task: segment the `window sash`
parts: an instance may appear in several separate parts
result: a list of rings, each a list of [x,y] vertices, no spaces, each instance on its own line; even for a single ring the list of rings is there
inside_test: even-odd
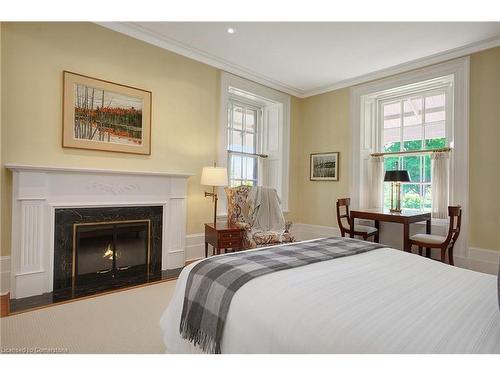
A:
[[[226,148],[229,183],[230,186],[249,185],[255,186],[259,183],[258,178],[262,165],[259,161],[259,158],[267,156],[257,153],[260,149],[261,113],[262,109],[234,99],[230,99],[228,103],[227,143],[227,150]],[[235,108],[240,108],[242,112],[242,120],[241,127],[235,126],[234,117]],[[254,119],[252,129],[247,125],[247,112],[252,111]],[[235,173],[233,162],[234,158],[239,158],[239,171]],[[236,136],[241,138],[241,147],[235,147],[234,138]],[[252,159],[253,170],[249,173],[247,162]],[[249,139],[252,141],[249,145],[247,143]]]
[[[438,149],[449,150],[450,138],[449,125],[451,121],[450,89],[446,87],[437,88],[404,94],[396,97],[386,98],[377,100],[378,122],[379,126],[377,127],[379,148],[384,157],[391,157],[398,158],[398,163],[401,169],[408,169],[404,164],[405,157],[419,156],[420,160],[419,174],[419,180],[401,184],[403,199],[405,190],[408,186],[414,186],[418,188],[419,203],[418,208],[414,206],[416,202],[412,202],[411,198],[407,200],[409,205],[414,207],[405,207],[405,201],[402,202],[402,207],[406,209],[411,209],[428,210],[432,209],[429,202],[432,198],[430,175],[426,177],[425,164],[424,159],[433,152],[436,151],[436,148],[428,148],[428,141],[435,138],[431,138],[427,139],[426,131],[429,125],[435,126],[444,125],[444,131],[445,147]],[[399,151],[390,152],[386,152],[386,147],[384,133],[389,128],[385,128],[384,106],[392,104],[399,104],[399,125],[389,129],[398,129],[399,133]],[[436,108],[432,112],[444,111],[445,120],[435,121],[427,121],[426,116],[428,113],[426,106],[426,98],[437,95],[444,95],[444,105]],[[410,125],[404,121],[410,117],[405,114],[405,102],[410,100],[418,99],[421,101],[417,110],[420,117],[418,123]],[[404,143],[409,141],[405,135],[405,131],[411,131],[411,128],[419,128],[420,132],[420,137],[410,141],[421,141],[419,148],[412,150],[408,150]],[[391,204],[387,199],[387,189],[390,189],[390,184],[384,182],[384,208]],[[384,171],[389,169],[385,169],[385,161],[384,164]],[[397,118],[395,114],[393,117]]]
[[[260,169],[259,157],[255,155],[241,154],[230,152],[232,153],[228,153],[228,173],[229,185],[232,187],[243,185],[257,186],[258,184],[259,169]],[[233,160],[235,157],[240,158],[239,169],[239,174],[233,174]],[[248,172],[248,167],[247,163],[249,159],[253,159],[253,171],[249,176]]]
[[[249,105],[245,103],[230,99],[228,106],[227,138],[227,151],[250,153],[257,154],[261,147],[260,142],[260,128],[261,108]],[[236,106],[242,109],[242,120],[241,129],[236,128],[234,125],[234,110]],[[247,129],[246,118],[247,111],[252,111],[254,114],[254,123],[253,130]],[[233,142],[235,133],[240,133],[241,137],[241,149],[235,148]],[[250,146],[253,151],[245,150],[247,138],[246,135],[250,135],[252,139],[252,142]]]
[[[425,149],[426,141],[426,132],[427,126],[442,123],[444,124],[444,137],[446,140],[445,148],[449,146],[451,141],[451,133],[450,128],[452,112],[451,99],[451,88],[448,86],[444,87],[440,87],[402,95],[389,98],[377,99],[377,117],[379,126],[377,126],[378,140],[376,149],[385,152],[384,135],[384,114],[383,107],[387,105],[399,103],[400,107],[399,116],[400,120],[399,127],[399,135],[400,151],[404,151],[404,130],[410,126],[404,124],[404,101],[416,98],[421,98],[422,102],[421,113],[421,122],[417,125],[421,130],[422,149]],[[426,121],[426,113],[425,98],[443,94],[445,98],[444,110],[445,114],[445,121]]]

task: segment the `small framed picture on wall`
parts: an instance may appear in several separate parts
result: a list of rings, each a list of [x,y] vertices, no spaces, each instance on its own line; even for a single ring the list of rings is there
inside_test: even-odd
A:
[[[329,152],[327,153],[316,153],[310,154],[310,181],[338,181],[338,172],[339,152]]]

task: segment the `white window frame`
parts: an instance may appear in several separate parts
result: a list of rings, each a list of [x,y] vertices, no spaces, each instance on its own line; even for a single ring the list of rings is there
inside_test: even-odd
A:
[[[362,85],[356,86],[351,89],[351,114],[350,139],[351,147],[350,170],[352,171],[349,188],[352,205],[356,207],[364,207],[366,203],[364,189],[368,186],[367,179],[367,163],[371,153],[375,152],[379,146],[380,136],[373,125],[378,113],[375,102],[370,102],[370,94],[446,76],[453,75],[453,100],[451,113],[453,124],[450,147],[454,149],[450,155],[450,204],[460,204],[462,208],[462,228],[468,228],[469,216],[468,204],[469,186],[469,146],[468,142],[469,124],[469,72],[470,58],[464,57],[375,81]],[[455,248],[458,257],[468,257],[468,231],[463,229]],[[433,226],[445,225],[439,220],[433,219]]]
[[[237,101],[253,105],[260,101],[265,104],[272,102],[281,105],[280,120],[281,127],[280,132],[280,148],[281,152],[280,159],[281,164],[280,173],[280,182],[281,188],[278,192],[280,197],[283,211],[288,213],[289,179],[289,156],[290,124],[290,107],[291,99],[290,95],[281,92],[262,85],[225,72],[221,72],[220,83],[220,96],[218,141],[217,150],[218,148],[217,165],[227,167],[228,158],[227,153],[227,116],[229,99],[236,99],[229,91],[240,91],[244,93],[253,93],[246,100],[244,95],[237,97]],[[227,199],[223,187],[218,190],[219,196],[218,217],[222,218],[227,216]],[[263,138],[262,125],[263,121],[260,121],[261,130],[260,133]],[[260,140],[260,144],[263,144],[265,140]],[[262,168],[259,168],[260,175]]]
[[[415,97],[422,97],[422,115],[423,117],[421,126],[422,128],[422,142],[425,143],[425,97],[431,96],[437,94],[444,93],[446,98],[445,107],[446,118],[444,122],[445,124],[445,133],[446,143],[445,147],[449,147],[453,142],[453,107],[454,97],[452,88],[454,83],[452,74],[444,77],[436,79],[434,84],[432,81],[425,83],[427,87],[404,89],[400,91],[384,97],[376,97],[375,104],[377,113],[375,126],[376,138],[374,148],[376,152],[384,152],[383,130],[383,106],[392,102],[401,102],[400,144],[402,148],[404,143],[403,139],[404,135],[404,121],[403,104],[404,100]],[[426,182],[412,183],[420,185],[420,195],[424,198],[425,185],[431,185],[432,181]],[[400,160],[405,156],[422,156],[431,154],[433,150],[429,150],[430,151],[426,153],[399,155]],[[437,222],[445,223],[440,219],[433,219]],[[421,164],[421,175],[425,167]],[[384,194],[384,189],[381,193]]]

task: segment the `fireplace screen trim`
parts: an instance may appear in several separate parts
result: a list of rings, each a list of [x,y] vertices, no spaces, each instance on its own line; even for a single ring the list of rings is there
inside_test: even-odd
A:
[[[73,223],[73,232],[72,255],[72,287],[75,288],[76,276],[76,238],[77,228],[82,226],[103,225],[123,224],[132,223],[147,223],[147,233],[148,231],[147,240],[147,273],[149,276],[150,270],[151,232],[151,219],[138,219],[136,220],[129,220],[107,221],[91,222],[77,223]]]

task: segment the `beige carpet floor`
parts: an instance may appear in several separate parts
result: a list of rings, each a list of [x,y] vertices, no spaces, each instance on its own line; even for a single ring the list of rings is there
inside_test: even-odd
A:
[[[6,353],[13,348],[25,348],[29,350],[51,349],[55,348],[72,353],[162,353],[166,350],[163,345],[159,321],[174,292],[176,281],[169,281],[82,300],[10,316],[0,319],[0,341],[2,352]]]

